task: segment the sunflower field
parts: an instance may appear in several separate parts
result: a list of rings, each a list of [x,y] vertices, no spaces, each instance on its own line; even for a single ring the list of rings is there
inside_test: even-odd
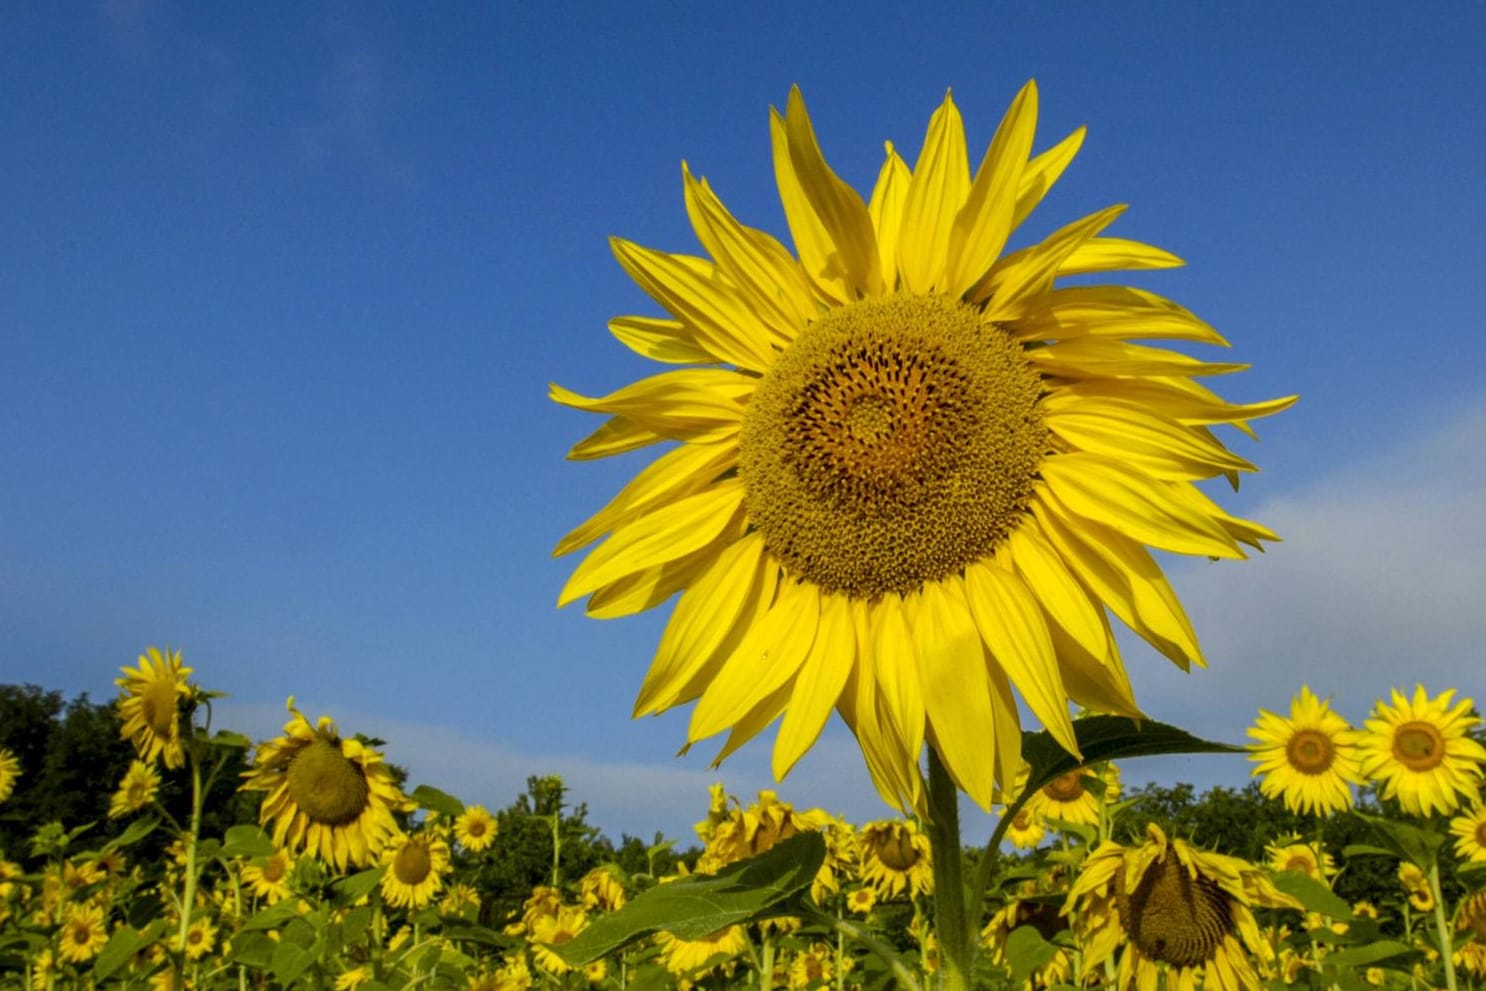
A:
[[[292,705],[282,736],[256,743],[209,725],[212,699],[177,652],[150,649],[118,679],[115,726],[131,760],[111,789],[106,823],[42,823],[19,849],[0,851],[0,988],[88,988],[585,989],[658,988],[923,989],[936,986],[941,961],[933,846],[918,815],[856,824],[764,791],[746,803],[714,787],[687,855],[649,859],[642,870],[605,862],[574,877],[564,872],[563,833],[552,815],[550,874],[505,910],[490,898],[489,868],[508,855],[496,815],[428,786],[408,787],[376,742],[343,734],[328,718],[312,721]],[[1274,835],[1247,837],[1263,855],[1239,857],[1204,844],[1201,825],[1175,817],[1157,789],[1125,791],[1116,759],[1139,752],[1224,749],[1160,724],[1096,715],[1075,721],[1086,761],[1075,761],[1045,732],[1025,734],[1026,762],[986,850],[965,850],[963,898],[977,919],[974,985],[1011,988],[1476,988],[1486,977],[1486,808],[1478,794],[1486,758],[1471,700],[1420,689],[1379,701],[1358,730],[1306,688],[1284,713],[1260,712],[1247,749]],[[27,789],[19,744],[0,730],[0,802]],[[206,796],[235,792],[243,817],[206,832]]]

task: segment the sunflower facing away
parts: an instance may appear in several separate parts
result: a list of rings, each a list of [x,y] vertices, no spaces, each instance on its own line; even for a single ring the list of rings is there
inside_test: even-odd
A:
[[[1359,735],[1323,700],[1317,698],[1306,685],[1292,701],[1289,718],[1261,709],[1256,725],[1247,732],[1255,741],[1249,758],[1259,765],[1250,773],[1261,777],[1260,792],[1269,798],[1282,797],[1288,810],[1321,816],[1350,809],[1354,799],[1350,786],[1362,783],[1357,744]]]
[[[603,539],[572,572],[558,603],[586,598],[590,616],[631,615],[681,593],[635,705],[638,716],[694,701],[689,743],[729,730],[719,761],[782,715],[772,756],[780,778],[814,742],[834,708],[854,731],[879,792],[900,809],[919,804],[921,747],[931,744],[961,788],[988,809],[995,781],[1010,782],[1021,761],[1015,689],[1065,749],[1076,750],[1067,700],[1104,712],[1138,713],[1106,615],[1109,610],[1182,668],[1204,661],[1186,615],[1147,548],[1228,559],[1275,537],[1267,528],[1228,515],[1193,483],[1255,470],[1210,430],[1282,411],[1294,397],[1240,406],[1225,402],[1198,380],[1243,368],[1129,341],[1138,338],[1227,343],[1192,313],[1152,292],[1113,285],[1057,286],[1060,277],[1182,264],[1160,248],[1102,234],[1124,207],[1104,208],[1014,252],[1003,249],[1080,148],[1082,129],[1034,157],[1037,88],[1029,82],[1011,104],[977,170],[971,172],[960,114],[948,95],[931,118],[922,152],[912,169],[892,146],[867,201],[827,167],[798,89],[771,119],[775,176],[796,251],[733,218],[709,185],[682,167],[686,211],[708,257],[671,254],[614,239],[619,264],[669,315],[618,317],[609,328],[635,352],[677,367],[593,399],[553,385],[553,400],[609,419],[569,454],[579,461],[676,441],[555,550],[564,555]]]
[[[123,691],[117,702],[122,738],[130,741],[141,759],[151,762],[160,757],[168,769],[181,768],[185,762],[184,746],[181,739],[180,713],[182,700],[192,698],[192,687],[187,679],[194,669],[183,666],[180,652],[151,647],[139,657],[139,669],[125,667],[120,670],[125,675],[114,683]]]
[[[1360,741],[1362,773],[1379,784],[1382,799],[1396,798],[1405,812],[1426,816],[1436,811],[1448,814],[1460,807],[1462,797],[1473,800],[1478,796],[1486,749],[1466,734],[1481,720],[1471,714],[1472,700],[1466,698],[1451,706],[1456,691],[1450,688],[1431,700],[1420,684],[1410,699],[1393,689],[1391,705],[1378,700]]]
[[[1066,910],[1085,935],[1083,970],[1095,973],[1119,950],[1118,988],[1156,991],[1164,968],[1168,991],[1191,991],[1198,987],[1224,991],[1258,987],[1259,981],[1249,955],[1267,952],[1252,907],[1301,908],[1299,901],[1279,891],[1263,870],[1237,858],[1198,850],[1179,839],[1168,839],[1158,826],[1150,824],[1145,842],[1131,849],[1109,840],[1101,844],[1085,863],[1069,894]]]
[[[291,696],[287,707],[294,717],[284,726],[284,736],[260,744],[255,756],[255,767],[245,772],[241,791],[267,791],[260,809],[260,824],[272,823],[273,843],[295,853],[305,850],[341,871],[349,865],[363,868],[378,860],[385,845],[399,831],[392,812],[412,808],[412,804],[401,792],[380,753],[354,739],[342,738],[330,718],[322,717],[314,727],[294,706]]]
[[[20,766],[18,758],[9,749],[0,747],[0,802],[6,801],[10,796],[20,775]]]

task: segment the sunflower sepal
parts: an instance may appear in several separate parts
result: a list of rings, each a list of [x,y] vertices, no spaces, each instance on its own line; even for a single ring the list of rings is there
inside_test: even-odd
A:
[[[809,889],[826,857],[825,841],[819,831],[807,829],[755,856],[728,865],[712,875],[693,875],[646,890],[617,911],[598,918],[571,940],[551,949],[572,967],[581,967],[655,933],[666,931],[681,939],[697,939],[730,926],[784,916],[798,916],[804,909]]]

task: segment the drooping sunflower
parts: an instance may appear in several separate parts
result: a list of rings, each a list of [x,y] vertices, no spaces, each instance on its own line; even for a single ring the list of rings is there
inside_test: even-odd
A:
[[[1452,819],[1450,823],[1450,830],[1455,839],[1454,844],[1457,855],[1463,860],[1469,862],[1486,862],[1486,803],[1480,802],[1463,814]]]
[[[350,865],[363,868],[378,860],[386,843],[399,832],[393,813],[414,807],[401,791],[379,752],[355,739],[342,738],[330,717],[322,717],[313,727],[289,698],[287,707],[293,718],[285,725],[283,736],[260,744],[255,755],[255,767],[245,772],[241,791],[266,791],[260,810],[260,824],[272,823],[273,843],[295,853],[306,850],[341,871]]]
[[[385,849],[382,859],[386,869],[381,882],[381,892],[390,906],[417,910],[429,905],[442,888],[444,879],[450,868],[450,852],[447,842],[436,834],[428,831],[399,835]]]
[[[1094,973],[1119,950],[1118,987],[1155,991],[1164,967],[1170,991],[1191,991],[1198,987],[1215,991],[1258,987],[1258,977],[1249,956],[1270,952],[1251,911],[1252,907],[1301,908],[1300,902],[1278,890],[1264,871],[1240,859],[1196,849],[1179,839],[1168,839],[1159,826],[1150,823],[1144,843],[1131,849],[1107,840],[1088,858],[1069,892],[1066,909],[1084,938],[1082,967]]]
[[[1455,912],[1454,929],[1466,938],[1481,944],[1486,944],[1486,890],[1475,892],[1460,900]]]
[[[1261,776],[1260,789],[1266,797],[1283,799],[1288,810],[1323,816],[1350,808],[1354,800],[1350,786],[1362,783],[1357,746],[1358,735],[1341,716],[1330,709],[1329,702],[1317,698],[1306,685],[1292,701],[1289,718],[1261,709],[1257,723],[1247,731],[1255,741],[1249,758],[1258,763],[1251,775]]]
[[[59,958],[75,963],[84,963],[97,955],[108,941],[108,932],[104,916],[104,909],[101,905],[85,903],[69,906],[57,936],[58,944],[57,951]]]
[[[885,820],[867,824],[862,828],[859,845],[861,882],[874,887],[882,899],[896,898],[906,893],[910,898],[928,894],[933,889],[932,856],[929,838],[921,832],[912,820]]]
[[[16,783],[20,775],[20,764],[18,759],[12,751],[7,748],[0,747],[0,802],[6,801],[13,792]]]
[[[1436,811],[1447,814],[1460,807],[1462,798],[1476,800],[1486,760],[1486,749],[1466,734],[1481,720],[1471,714],[1472,700],[1466,698],[1451,706],[1456,692],[1452,688],[1430,699],[1422,685],[1417,685],[1411,700],[1395,689],[1391,692],[1392,705],[1378,700],[1360,741],[1360,764],[1363,775],[1379,784],[1383,799],[1397,798],[1404,811],[1426,817]]]
[[[555,549],[563,555],[607,537],[573,571],[558,604],[588,597],[588,614],[606,618],[636,613],[681,593],[634,708],[641,716],[693,701],[689,743],[729,730],[719,761],[782,715],[772,765],[779,778],[810,748],[834,708],[854,731],[879,792],[899,809],[919,805],[921,747],[931,744],[959,786],[985,809],[1021,763],[1016,691],[1065,749],[1076,750],[1067,700],[1096,711],[1139,714],[1105,611],[1112,612],[1183,669],[1204,662],[1188,618],[1147,548],[1232,559],[1275,534],[1225,513],[1193,483],[1253,470],[1209,429],[1280,412],[1294,397],[1240,406],[1224,401],[1197,379],[1241,369],[1130,340],[1226,341],[1185,308],[1147,291],[1111,285],[1058,286],[1062,276],[1181,265],[1171,253],[1103,233],[1124,208],[1108,207],[1012,253],[1005,245],[1079,150],[1083,130],[1032,156],[1038,90],[1029,82],[1010,106],[977,171],[971,172],[960,114],[948,95],[931,119],[922,152],[912,170],[892,146],[867,202],[826,166],[798,89],[771,119],[775,175],[796,251],[734,219],[707,183],[682,168],[686,210],[708,257],[668,254],[615,238],[617,261],[670,316],[616,318],[609,328],[635,352],[678,367],[593,399],[553,385],[554,401],[610,418],[569,453],[579,461],[677,441]]]
[[[454,821],[454,835],[461,847],[470,852],[480,852],[490,847],[494,841],[498,830],[497,821],[486,808],[480,805],[469,805]]]
[[[135,813],[147,806],[156,798],[162,779],[153,764],[136,759],[132,761],[111,800],[108,812],[109,818],[121,818]]]
[[[1046,942],[1053,943],[1058,934],[1068,929],[1067,919],[1061,915],[1056,904],[1047,900],[1013,898],[993,914],[980,933],[981,945],[990,951],[991,962],[1000,965],[1007,963],[1007,948],[1011,933],[1022,926],[1032,926]],[[1068,984],[1073,972],[1073,958],[1066,946],[1054,944],[1057,948],[1046,961],[1035,969],[1023,987],[1030,988],[1042,988]]]
[[[168,769],[183,767],[185,760],[180,721],[182,702],[192,697],[193,689],[188,680],[194,669],[182,665],[181,652],[150,647],[139,658],[139,668],[120,668],[124,676],[115,682],[122,692],[117,702],[122,738],[130,741],[141,759],[151,762],[160,757]]]
[[[608,912],[618,911],[629,901],[623,883],[610,866],[603,865],[588,872],[581,880],[579,885],[580,895],[585,908]]]
[[[256,861],[245,864],[241,869],[241,882],[248,886],[254,896],[263,899],[270,905],[281,901],[292,893],[290,882],[296,859],[288,850],[276,849],[273,853],[262,859],[261,863]]]

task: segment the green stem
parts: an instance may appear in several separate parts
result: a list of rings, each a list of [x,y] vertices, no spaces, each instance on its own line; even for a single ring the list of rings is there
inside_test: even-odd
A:
[[[192,773],[192,800],[189,827],[184,838],[186,843],[186,864],[177,943],[178,962],[183,962],[185,954],[197,884],[197,845],[201,824],[203,792],[199,761],[194,750],[189,754]],[[178,977],[184,977],[183,963],[177,970]]]
[[[1439,947],[1443,962],[1447,991],[1457,991],[1456,976],[1453,963],[1453,939],[1446,919],[1439,875],[1438,862],[1434,861],[1430,866],[1428,877],[1434,901],[1434,913]]]
[[[927,831],[931,842],[936,911],[935,921],[939,944],[941,991],[969,991],[976,947],[967,912],[958,809],[958,790],[934,748],[930,747],[928,759],[929,774]]]
[[[759,971],[760,983],[760,991],[772,991],[775,961],[775,946],[771,937],[766,933],[761,933],[762,952],[761,957],[761,966]]]
[[[845,919],[821,912],[813,912],[806,917],[811,921],[831,929],[863,946],[886,964],[902,991],[921,991],[920,985],[912,971],[891,945],[873,936],[865,928]]]

